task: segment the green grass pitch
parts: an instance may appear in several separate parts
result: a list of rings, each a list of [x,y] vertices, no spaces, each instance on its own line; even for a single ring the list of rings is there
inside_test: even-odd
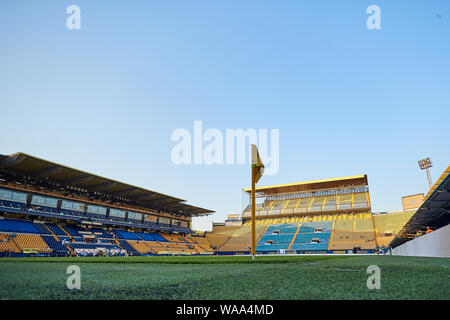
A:
[[[105,258],[0,258],[0,300],[25,299],[227,299],[416,299],[450,299],[450,259],[388,256],[331,256],[285,256],[257,257],[256,262],[247,256],[219,257],[129,257]],[[81,268],[81,290],[69,290],[66,286],[67,276],[66,267],[75,264]],[[381,269],[381,289],[369,290],[365,284],[369,275],[366,271],[369,265],[378,265]]]

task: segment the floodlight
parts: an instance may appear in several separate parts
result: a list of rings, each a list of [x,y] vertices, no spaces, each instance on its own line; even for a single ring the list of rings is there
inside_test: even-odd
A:
[[[432,164],[430,158],[427,158],[423,159],[418,161],[418,162],[420,169],[424,170],[425,169],[431,168],[432,166]]]
[[[424,158],[426,159],[419,160],[418,163],[421,170],[426,170],[428,182],[429,183],[429,187],[431,190],[432,186],[432,182],[429,170],[432,166],[432,162],[431,162],[430,158]]]

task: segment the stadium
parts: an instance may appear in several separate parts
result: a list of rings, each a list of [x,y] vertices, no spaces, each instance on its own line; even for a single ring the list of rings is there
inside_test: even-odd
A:
[[[98,176],[22,153],[0,156],[0,251],[3,286],[10,284],[15,290],[2,290],[3,299],[54,299],[58,297],[65,299],[140,299],[144,298],[161,299],[252,299],[318,299],[310,290],[319,290],[322,299],[366,298],[416,298],[449,299],[449,286],[440,282],[441,276],[448,276],[450,249],[449,245],[450,165],[427,193],[402,197],[403,210],[394,212],[372,212],[368,176],[361,175],[260,187],[256,188],[255,216],[256,260],[251,260],[251,203],[239,214],[232,214],[222,223],[214,223],[212,232],[196,232],[191,227],[193,217],[212,215],[214,211],[190,205],[184,200]],[[111,281],[98,282],[82,295],[53,286],[61,274],[55,277],[56,269],[68,264],[84,265],[85,272],[107,272],[111,278],[120,277],[122,281],[115,287]],[[257,293],[249,296],[240,277],[234,279],[231,286],[222,282],[242,272],[273,272],[272,268],[279,268],[276,272],[284,272],[282,284],[286,293],[268,295],[264,288],[267,283],[255,283]],[[382,265],[391,278],[392,287],[377,294],[370,294],[365,286],[365,265]],[[123,286],[132,288],[142,272],[148,271],[157,268],[144,282],[151,287],[155,276],[161,282],[157,290],[143,296],[141,290],[124,291]],[[350,278],[358,288],[351,294],[339,290],[326,294],[326,280],[333,275],[346,275],[342,279],[348,289]],[[286,288],[285,280],[308,281],[303,277],[290,278],[298,267],[308,270],[313,278],[305,291]],[[31,270],[42,272],[49,288],[43,292],[32,279]],[[418,275],[413,287],[400,285],[408,281],[405,270]],[[185,291],[178,289],[180,276],[190,279]],[[250,195],[252,189],[243,189],[244,194]],[[206,280],[211,290],[204,292]],[[222,272],[222,277],[215,277],[215,272]],[[361,278],[359,283],[355,279],[355,274]],[[215,289],[226,286],[222,292]],[[124,274],[130,267],[133,272]],[[418,292],[415,286],[423,286]],[[422,273],[433,270],[426,276]]]
[[[450,0],[406,1],[330,1],[297,0],[277,1],[211,1],[1,0],[0,5],[0,111],[0,303],[1,315],[19,317],[65,317],[79,312],[81,317],[117,317],[120,310],[129,318],[139,311],[149,317],[206,318],[235,316],[282,319],[304,317],[307,312],[317,317],[393,316],[392,308],[402,317],[418,316],[418,308],[429,316],[450,299],[450,133],[448,129],[450,89],[450,6]]]

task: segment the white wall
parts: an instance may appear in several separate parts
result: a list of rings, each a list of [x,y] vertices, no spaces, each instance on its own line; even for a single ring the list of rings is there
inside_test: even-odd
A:
[[[414,239],[407,242],[402,245],[397,247],[392,250],[393,255],[410,256],[438,257],[450,257],[450,225],[441,228],[430,233]]]

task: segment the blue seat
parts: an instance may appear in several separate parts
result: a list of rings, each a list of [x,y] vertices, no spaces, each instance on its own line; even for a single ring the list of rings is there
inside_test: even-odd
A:
[[[114,232],[116,233],[118,239],[135,240],[142,240],[136,233],[132,232],[130,232],[122,230],[118,230]]]
[[[112,236],[104,230],[99,228],[92,228],[88,230],[92,232],[92,233],[96,233],[96,236],[102,238],[107,238],[112,239]]]
[[[274,232],[275,231],[279,231],[280,234],[288,234],[297,232],[298,224],[294,223],[296,224],[281,224],[270,226],[265,233],[266,234],[270,234]]]
[[[0,222],[0,230],[3,231],[9,232],[26,233],[31,233],[38,234],[39,232],[35,227],[32,222],[23,220],[9,219],[1,219]]]
[[[67,254],[68,250],[61,242],[56,241],[54,237],[52,236],[46,235],[42,235],[43,240],[47,243],[50,248],[53,249],[54,253],[58,254],[59,255],[63,255]]]
[[[140,255],[140,253],[136,250],[125,240],[119,240],[120,246],[130,254],[133,255]]]
[[[82,233],[81,235],[80,231],[85,231],[84,229],[78,226],[73,226],[67,225],[62,227],[72,236],[81,236],[82,238]]]
[[[150,233],[136,232],[141,238],[147,241],[155,241],[164,242],[168,242],[168,240],[163,237],[159,234],[155,233]]]
[[[294,236],[294,234],[282,234],[276,235],[278,234],[270,235],[264,234],[260,240],[260,242],[264,243],[268,241],[272,241],[275,244],[283,243],[288,244],[291,242]]]
[[[45,224],[37,223],[33,223],[34,226],[38,231],[41,235],[44,234],[51,234],[51,232],[43,225]]]
[[[56,225],[51,223],[47,223],[46,225],[52,230],[52,232],[58,236],[63,236],[67,237],[67,234],[60,228]]]

